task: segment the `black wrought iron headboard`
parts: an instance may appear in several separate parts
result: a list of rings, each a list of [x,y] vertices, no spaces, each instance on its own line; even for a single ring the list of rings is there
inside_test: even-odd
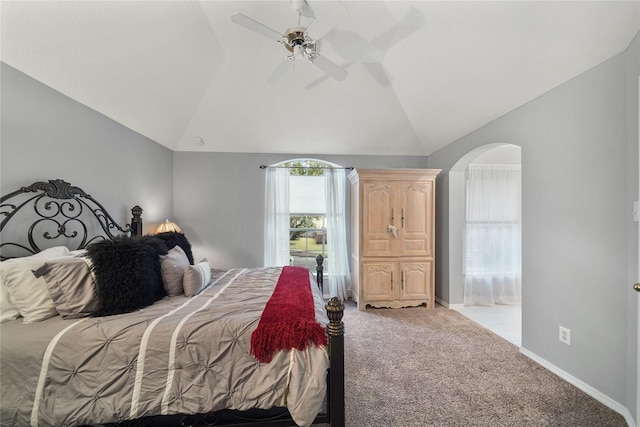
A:
[[[124,226],[119,225],[100,203],[80,188],[60,179],[41,181],[15,191],[0,198],[0,259],[4,260],[9,258],[30,255],[52,246],[66,246],[72,249],[81,249],[98,240],[115,238],[118,234],[127,233],[134,235],[142,235],[142,209],[136,205],[131,209],[132,215],[131,223]]]

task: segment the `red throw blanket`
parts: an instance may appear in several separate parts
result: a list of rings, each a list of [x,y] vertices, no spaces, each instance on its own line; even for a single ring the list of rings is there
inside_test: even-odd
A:
[[[251,352],[260,362],[269,363],[276,351],[291,349],[305,350],[310,343],[320,346],[326,346],[327,340],[325,328],[315,320],[315,314],[313,297],[310,287],[309,272],[307,268],[284,266],[272,295],[266,305],[257,328],[253,333],[251,339]]]

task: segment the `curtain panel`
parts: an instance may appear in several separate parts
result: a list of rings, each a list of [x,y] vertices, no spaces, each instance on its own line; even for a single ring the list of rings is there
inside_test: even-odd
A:
[[[521,170],[519,165],[470,165],[467,171],[467,193],[466,216],[464,235],[465,242],[464,279],[464,305],[520,304],[521,300]]]
[[[346,219],[346,171],[341,168],[331,168],[324,171],[325,183],[326,217],[328,258],[327,267],[327,272],[330,297],[336,296],[343,301],[347,299],[347,288],[350,288],[350,279],[347,246]]]
[[[289,235],[289,181],[290,171],[286,168],[267,168],[266,172],[265,217],[264,258],[264,266],[267,267],[289,265],[290,252]]]

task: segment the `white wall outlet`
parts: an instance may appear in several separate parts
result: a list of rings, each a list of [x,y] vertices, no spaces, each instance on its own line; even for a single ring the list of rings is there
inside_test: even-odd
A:
[[[560,326],[559,327],[559,338],[560,342],[562,342],[568,345],[571,345],[571,330],[567,328]]]

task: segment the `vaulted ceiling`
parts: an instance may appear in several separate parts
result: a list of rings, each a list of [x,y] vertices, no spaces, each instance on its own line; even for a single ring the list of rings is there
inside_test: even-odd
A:
[[[346,79],[337,81],[309,62],[300,61],[274,85],[266,81],[288,51],[280,44],[232,22],[230,16],[238,11],[282,33],[299,22],[288,0],[264,1],[0,1],[1,28],[0,60],[62,93],[175,151],[330,154],[427,155],[625,50],[640,29],[640,1],[343,1],[349,14],[318,42],[318,53],[348,72]],[[331,5],[330,1],[308,1],[299,25],[307,27]]]

